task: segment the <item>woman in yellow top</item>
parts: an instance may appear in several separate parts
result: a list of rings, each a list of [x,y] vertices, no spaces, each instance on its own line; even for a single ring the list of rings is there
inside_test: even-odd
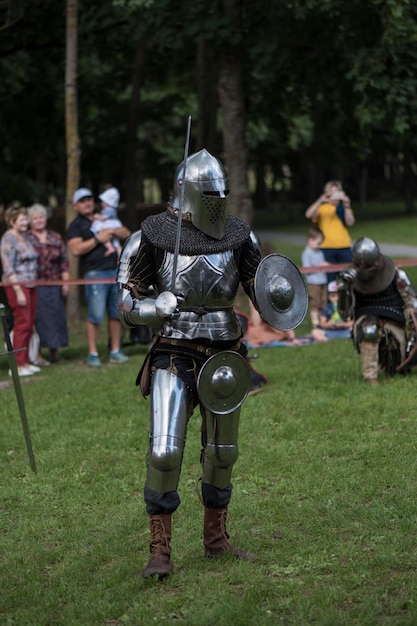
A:
[[[350,263],[352,260],[351,248],[352,242],[348,229],[354,224],[355,218],[350,204],[350,200],[343,190],[341,182],[333,180],[327,182],[324,188],[324,192],[305,212],[306,217],[316,223],[323,233],[324,237],[321,247],[323,251],[326,262],[333,264],[344,263]],[[327,273],[329,283],[336,278],[336,273]]]

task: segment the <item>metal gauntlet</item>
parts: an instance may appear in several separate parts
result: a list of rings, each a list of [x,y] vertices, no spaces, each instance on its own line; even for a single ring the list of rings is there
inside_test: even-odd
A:
[[[128,328],[139,325],[146,325],[156,329],[160,328],[167,320],[172,319],[178,316],[178,302],[176,296],[170,292],[166,291],[159,294],[157,298],[132,299],[131,295],[126,289],[122,289],[118,305],[119,317],[123,325]]]
[[[147,325],[153,328],[158,328],[163,325],[164,321],[161,317],[157,315],[156,308],[156,300],[152,298],[146,298],[142,300],[132,299],[130,296],[121,303],[119,301],[119,318],[123,326],[127,328],[131,328],[140,325]],[[130,310],[128,309],[129,305],[131,306]]]
[[[346,283],[351,284],[353,281],[357,276],[357,272],[355,268],[351,267],[339,273],[339,277],[342,281]]]

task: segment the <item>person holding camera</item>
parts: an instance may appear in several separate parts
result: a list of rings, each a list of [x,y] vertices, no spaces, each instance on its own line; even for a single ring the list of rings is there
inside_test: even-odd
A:
[[[352,254],[351,250],[352,242],[348,228],[352,226],[355,222],[355,218],[351,206],[350,200],[343,190],[342,185],[339,181],[331,180],[325,184],[323,194],[314,202],[309,206],[305,213],[306,218],[311,220],[318,225],[319,229],[323,232],[324,237],[321,247],[323,251],[326,262],[331,264],[348,263],[352,262]],[[328,283],[335,280],[337,273],[333,272],[327,274]]]

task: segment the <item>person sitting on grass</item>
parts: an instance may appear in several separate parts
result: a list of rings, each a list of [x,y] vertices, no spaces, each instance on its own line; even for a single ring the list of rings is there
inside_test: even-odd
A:
[[[294,330],[287,331],[283,331],[276,329],[262,319],[260,315],[251,302],[250,303],[250,316],[247,333],[245,338],[248,344],[252,347],[260,347],[271,343],[272,342],[284,342],[293,345],[299,345],[300,341],[296,337]]]
[[[338,310],[338,286],[336,281],[333,281],[328,284],[328,302],[324,308],[320,311],[319,328],[325,331],[326,339],[341,338],[350,338],[353,324],[352,319],[341,316]]]

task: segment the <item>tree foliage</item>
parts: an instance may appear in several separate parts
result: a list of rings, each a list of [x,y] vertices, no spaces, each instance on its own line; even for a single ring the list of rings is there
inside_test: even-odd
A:
[[[157,179],[164,201],[169,192],[173,172],[182,155],[187,115],[193,115],[191,151],[205,146],[221,158],[225,157],[224,130],[218,91],[222,58],[227,48],[239,50],[243,110],[243,149],[247,150],[247,167],[256,174],[256,206],[274,206],[284,190],[288,199],[305,203],[318,192],[327,178],[342,177],[352,197],[363,197],[363,170],[368,171],[368,195],[385,188],[412,199],[416,156],[415,109],[417,70],[417,5],[409,0],[300,0],[241,0],[239,29],[227,19],[220,0],[79,0],[79,68],[78,79],[79,131],[81,146],[81,183],[91,186],[96,193],[107,183],[118,185],[131,205],[144,199],[144,179]],[[0,3],[0,74],[1,202],[40,200],[46,202],[53,192],[62,203],[65,193],[65,8],[63,0],[5,0]]]

